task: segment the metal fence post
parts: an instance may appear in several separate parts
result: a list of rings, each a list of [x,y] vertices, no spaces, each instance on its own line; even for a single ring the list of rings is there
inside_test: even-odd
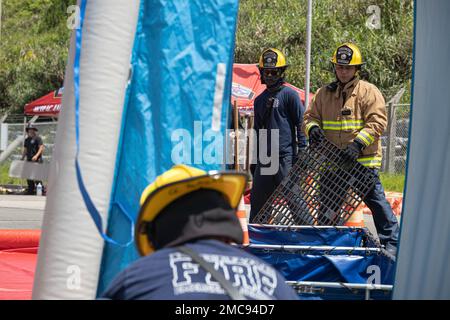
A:
[[[239,172],[239,112],[236,101],[234,101],[233,112],[234,134],[235,132],[234,142],[235,162],[235,170]]]
[[[386,155],[387,159],[386,164],[386,171],[389,173],[395,173],[395,159],[396,153],[395,155],[396,137],[396,114],[395,105],[391,101],[388,105],[388,124],[387,128],[388,130],[387,134]]]

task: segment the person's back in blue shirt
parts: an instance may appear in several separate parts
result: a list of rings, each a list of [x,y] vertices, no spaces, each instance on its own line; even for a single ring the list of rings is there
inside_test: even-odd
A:
[[[129,300],[147,299],[168,300],[183,300],[230,299],[218,282],[211,278],[210,274],[186,255],[173,248],[165,248],[138,260],[119,274],[102,296],[103,298]],[[248,299],[256,300],[281,299],[299,299],[295,291],[286,284],[284,279],[275,269],[258,258],[240,249],[220,241],[209,239],[184,244],[196,252],[209,263],[213,264],[215,269],[219,271]]]

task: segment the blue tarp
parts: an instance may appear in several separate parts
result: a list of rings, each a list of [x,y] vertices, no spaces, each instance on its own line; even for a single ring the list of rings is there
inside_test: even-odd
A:
[[[350,228],[346,229],[342,228],[293,228],[287,229],[283,227],[279,228],[271,226],[266,227],[254,225],[248,225],[249,235],[252,243],[257,244],[273,244],[296,245],[302,245],[317,246],[322,245],[350,247],[358,247],[363,246],[363,240],[369,239],[365,229],[359,228]]]
[[[367,283],[368,279],[373,273],[369,267],[374,265],[380,267],[380,284],[393,285],[394,262],[389,258],[381,254],[374,253],[358,252],[353,251],[350,255],[347,251],[334,250],[330,252],[306,250],[295,252],[289,252],[285,250],[266,250],[262,249],[248,248],[249,251],[275,267],[279,271],[284,275],[287,280],[294,281],[340,282],[349,283]]]
[[[117,241],[126,242],[130,237],[130,227],[121,210],[126,210],[135,220],[139,209],[139,199],[144,188],[160,174],[169,169],[176,163],[183,163],[207,170],[218,170],[223,168],[223,137],[227,124],[227,115],[230,104],[232,67],[238,0],[143,0],[141,4],[132,58],[132,75],[125,104],[121,137],[116,164],[116,173],[108,224],[108,234]],[[105,244],[98,290],[100,294],[117,273],[138,257],[134,243],[125,248]],[[213,141],[219,143],[212,148]]]
[[[366,284],[374,273],[373,266],[377,266],[379,270],[379,284],[393,285],[395,263],[381,252],[349,250],[340,248],[345,247],[368,248],[378,248],[372,237],[365,228],[281,228],[265,226],[249,225],[250,244],[266,245],[268,249],[254,248],[250,247],[246,249],[270,264],[283,274],[287,280],[294,281],[335,282]],[[332,249],[316,250],[302,248],[302,250],[272,249],[269,245],[326,246],[336,247]]]

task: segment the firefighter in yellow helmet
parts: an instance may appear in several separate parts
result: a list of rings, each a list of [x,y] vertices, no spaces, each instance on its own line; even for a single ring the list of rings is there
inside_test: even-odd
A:
[[[360,50],[354,43],[344,43],[335,50],[331,60],[335,70],[336,81],[324,86],[317,91],[313,101],[305,113],[303,130],[309,138],[310,142],[319,141],[324,138],[328,139],[344,151],[346,160],[350,162],[357,161],[375,172],[377,179],[375,186],[363,201],[371,209],[380,241],[392,253],[396,253],[399,229],[397,220],[393,213],[391,208],[385,197],[384,191],[378,176],[378,171],[381,166],[382,154],[380,137],[387,125],[387,119],[384,98],[376,86],[359,78],[359,71],[364,63]]]
[[[288,66],[285,55],[279,50],[274,48],[271,48],[264,50],[260,57],[258,66],[260,71],[261,79],[262,84],[266,84],[268,91],[275,91],[280,88],[284,81],[284,73]]]
[[[268,87],[256,98],[254,104],[254,128],[257,134],[256,149],[256,163],[252,165],[251,170],[253,177],[253,182],[251,194],[251,209],[250,220],[257,222],[254,219],[272,193],[288,173],[295,162],[299,151],[306,147],[306,138],[302,132],[301,127],[304,111],[304,107],[297,92],[285,84],[284,73],[288,66],[285,55],[279,50],[272,47],[263,51],[259,60],[259,68],[261,76],[261,82]]]
[[[285,279],[274,269],[258,258],[230,244],[243,242],[243,231],[236,214],[236,210],[247,182],[247,174],[232,172],[208,172],[184,165],[177,165],[161,175],[143,191],[140,202],[141,206],[138,217],[135,238],[137,249],[142,257],[128,267],[116,277],[103,294],[102,298],[126,300],[162,300],[249,299],[298,299],[296,293],[285,284]],[[265,272],[254,272],[250,270],[262,270]]]

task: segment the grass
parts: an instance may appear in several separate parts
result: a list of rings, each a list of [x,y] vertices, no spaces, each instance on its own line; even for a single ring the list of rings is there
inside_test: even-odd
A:
[[[380,173],[380,178],[385,191],[398,192],[403,192],[404,190],[405,175],[401,174],[394,174]]]
[[[22,179],[15,178],[9,177],[9,174],[10,162],[7,162],[0,165],[0,185],[5,185],[9,184],[16,185],[26,185],[26,180]]]

